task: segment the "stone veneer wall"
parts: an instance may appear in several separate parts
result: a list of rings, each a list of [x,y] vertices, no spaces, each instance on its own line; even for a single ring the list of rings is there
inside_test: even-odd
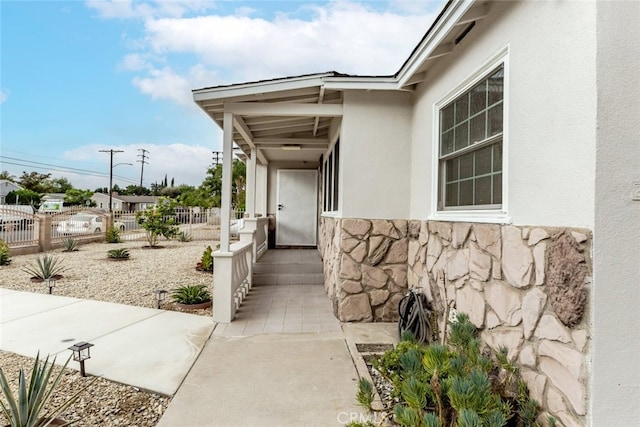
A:
[[[591,234],[588,230],[424,221],[347,219],[321,218],[320,246],[325,270],[325,287],[334,304],[335,313],[341,321],[385,321],[397,319],[397,303],[409,286],[421,287],[439,316],[441,332],[446,312],[464,311],[481,331],[482,341],[496,350],[500,346],[508,347],[510,359],[517,361],[533,397],[564,426],[586,426],[590,327],[585,313],[589,301],[588,290],[591,274]]]

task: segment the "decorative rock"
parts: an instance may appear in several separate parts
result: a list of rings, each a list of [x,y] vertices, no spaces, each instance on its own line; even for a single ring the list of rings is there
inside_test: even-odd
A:
[[[570,373],[574,379],[578,380],[581,376],[583,368],[583,355],[579,352],[571,348],[559,343],[547,340],[542,340],[538,349],[538,353],[541,357],[546,356],[556,361]]]
[[[508,356],[509,360],[514,361],[518,355],[519,349],[523,342],[522,328],[501,328],[503,327],[494,329],[489,332],[485,330],[480,333],[483,340],[490,347],[495,350],[502,346],[508,348]]]
[[[428,224],[427,221],[422,221],[420,225],[420,230],[419,237],[418,239],[421,246],[427,245],[429,238]]]
[[[586,330],[581,329],[579,330],[575,330],[571,333],[574,344],[577,350],[581,352],[584,352],[589,338]]]
[[[359,293],[363,291],[363,287],[359,281],[347,280],[343,280],[341,284],[341,286],[342,290],[346,292],[346,293],[353,294]]]
[[[402,239],[392,243],[386,255],[385,259],[385,263],[391,264],[407,263],[408,243],[408,239]]]
[[[520,230],[516,227],[510,226],[504,226],[503,232],[502,269],[508,282],[513,286],[517,288],[527,288],[530,284],[533,271],[533,258],[530,249],[522,242]]]
[[[411,268],[410,267],[407,271],[407,281],[408,287],[418,287],[422,281],[422,277]],[[387,273],[388,274],[388,270],[385,270]]]
[[[582,319],[587,301],[587,292],[585,286],[585,281],[587,274],[587,269],[584,256],[575,240],[565,231],[555,236],[548,249],[548,262],[546,270],[546,280],[550,301],[557,316],[566,326],[571,327],[579,323]]]
[[[338,313],[339,319],[344,322],[359,321],[371,321],[373,317],[369,301],[369,297],[363,293],[359,293],[361,294],[349,295],[340,301]]]
[[[421,247],[417,241],[418,240],[410,240],[408,244],[408,261],[410,265],[411,265],[415,264],[418,260],[418,253]]]
[[[369,292],[370,302],[371,306],[374,307],[379,305],[385,302],[388,298],[390,294],[389,291],[381,289],[374,289]]]
[[[368,233],[371,228],[371,224],[369,221],[360,219],[342,219],[342,229],[350,235],[362,238]]]
[[[535,285],[539,286],[544,284],[545,278],[545,263],[546,243],[538,243],[533,249],[533,256],[535,264]]]
[[[451,223],[445,222],[430,222],[429,228],[432,233],[439,235],[441,239],[445,240],[450,242],[452,238],[452,232]]]
[[[427,246],[427,254],[426,265],[429,272],[431,272],[434,266],[440,257],[443,250],[443,246],[439,238],[435,237],[431,237],[428,241]]]
[[[544,402],[544,392],[547,380],[546,377],[535,372],[527,370],[523,370],[521,374],[523,379],[526,383],[529,390],[532,398],[541,403]]]
[[[497,315],[505,326],[517,326],[522,320],[522,316],[521,303],[519,294],[508,286],[501,285],[501,282],[490,282],[485,284],[485,295],[487,302]]]
[[[529,246],[533,246],[535,245],[542,240],[550,238],[549,237],[549,235],[546,230],[545,230],[541,228],[536,228],[531,231],[531,232],[528,239],[528,244]]]
[[[354,261],[358,263],[362,263],[366,257],[367,255],[367,247],[366,242],[362,241],[351,251],[351,253],[350,254]]]
[[[461,289],[467,282],[468,277],[466,276],[459,278],[449,283],[453,283],[456,289]]]
[[[481,281],[486,281],[490,278],[492,262],[491,256],[482,251],[474,241],[469,246],[469,264],[470,276]]]
[[[376,316],[376,319],[386,322],[398,320],[398,305],[403,296],[401,293],[397,293],[391,295],[387,301],[383,306],[376,308],[375,312]]]
[[[418,239],[420,234],[421,222],[422,221],[414,220],[410,220],[408,223],[408,237],[412,239]]]
[[[471,229],[471,224],[467,223],[453,223],[452,230],[452,238],[451,240],[453,249],[458,249],[464,246],[468,236]]]
[[[566,427],[580,427],[582,426],[574,421],[568,414],[568,409],[560,392],[552,387],[548,387],[547,396],[546,402],[547,406],[552,414],[561,421],[562,425]]]
[[[398,238],[402,239],[408,237],[407,232],[408,234],[408,221],[406,220],[393,220],[393,226],[394,226],[397,233]]]
[[[495,257],[499,259],[501,255],[501,249],[502,245],[501,238],[501,231],[500,226],[491,224],[474,224],[473,229],[474,234],[479,247],[484,250],[485,250]]]
[[[361,241],[346,234],[345,234],[342,239],[341,246],[344,251],[348,253],[350,253],[355,247],[361,243]]]
[[[537,338],[555,341],[559,341],[563,343],[570,343],[572,340],[570,334],[559,320],[553,316],[547,314],[542,316],[536,329],[534,334]]]
[[[480,281],[472,278],[473,279],[469,279],[468,282],[473,288],[481,292],[484,292],[484,288],[485,282]]]
[[[378,265],[382,260],[386,254],[391,244],[391,240],[389,238],[381,236],[374,236],[369,239],[369,252],[368,256],[370,265]]]
[[[529,236],[529,231],[531,230],[527,227],[523,227],[525,228],[522,228],[522,238],[523,240],[527,240]]]
[[[551,358],[542,356],[544,357],[540,357],[539,366],[540,371],[546,375],[550,380],[568,399],[575,411],[580,415],[585,415],[586,411],[584,386],[577,380],[557,361]],[[560,412],[547,403],[550,410],[554,413]],[[548,388],[547,393],[549,394],[551,390]]]
[[[492,258],[492,275],[493,279],[500,280],[502,280],[502,270],[500,261],[496,259]]]
[[[547,300],[547,296],[542,290],[535,288],[527,292],[523,299],[522,307],[522,311],[524,334],[525,339],[529,339],[534,331]]]
[[[372,220],[372,227],[371,234],[372,236],[377,235],[381,235],[386,237],[390,237],[394,239],[401,238],[397,231],[394,227],[392,221],[382,220]]]
[[[492,310],[488,309],[487,312],[486,316],[485,327],[488,329],[492,329],[496,327],[501,325],[500,319],[498,317]]]
[[[469,273],[469,249],[452,250],[448,251],[447,256],[447,278],[452,281],[465,276]]]
[[[359,264],[354,261],[350,256],[346,254],[342,254],[340,265],[340,272],[339,277],[343,279],[349,279],[357,281],[361,279],[362,275],[359,268]]]
[[[457,292],[456,299],[456,307],[458,311],[468,314],[470,321],[478,328],[482,328],[484,324],[485,312],[485,302],[481,293],[469,286],[465,286]]]
[[[376,267],[368,266],[362,263],[362,283],[363,285],[379,289],[384,287],[388,281],[388,277],[386,273],[382,270]]]
[[[402,288],[407,289],[407,268],[406,264],[402,265],[385,266],[384,271],[391,279],[396,285]]]
[[[521,350],[519,356],[519,362],[521,365],[535,369],[536,367],[536,355],[533,348],[532,344],[525,344]],[[535,399],[541,401],[537,398]]]
[[[588,236],[582,233],[576,231],[572,231],[571,234],[577,242],[578,243],[583,243],[587,241],[588,240]]]

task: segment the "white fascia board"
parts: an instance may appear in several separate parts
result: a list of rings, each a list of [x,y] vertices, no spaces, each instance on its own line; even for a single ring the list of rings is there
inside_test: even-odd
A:
[[[250,116],[270,115],[300,117],[309,116],[332,117],[342,116],[343,110],[342,104],[320,104],[298,103],[270,103],[251,102],[247,103],[224,103],[224,112],[235,114]]]
[[[291,90],[317,86],[321,86],[325,77],[332,74],[322,74],[304,77],[295,77],[278,80],[240,84],[215,88],[194,90],[192,93],[195,102],[210,100],[230,98],[233,97]]]
[[[374,77],[330,77],[325,79],[324,85],[325,89],[342,90],[399,90],[398,79],[394,77]]]
[[[441,44],[443,40],[447,35],[458,23],[462,18],[476,2],[475,0],[463,0],[452,3],[441,18],[434,29],[430,31],[417,49],[398,73],[399,82],[401,87],[405,86],[419,68]]]

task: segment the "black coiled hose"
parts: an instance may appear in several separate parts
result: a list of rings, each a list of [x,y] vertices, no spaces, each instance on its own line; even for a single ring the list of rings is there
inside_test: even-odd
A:
[[[426,296],[415,288],[413,288],[400,300],[398,309],[399,313],[399,318],[398,327],[400,338],[405,331],[409,331],[415,338],[418,342],[429,343],[431,335],[431,328],[429,318],[430,312]]]

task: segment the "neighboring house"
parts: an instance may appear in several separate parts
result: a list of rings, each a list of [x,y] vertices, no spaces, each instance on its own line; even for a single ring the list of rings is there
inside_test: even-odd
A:
[[[131,196],[119,195],[116,191],[112,195],[112,210],[117,211],[135,212],[144,210],[148,207],[157,204],[158,196]],[[101,209],[109,210],[109,193],[93,193],[95,194],[90,198],[95,202],[97,207]]]
[[[193,92],[195,102],[223,129],[223,212],[230,210],[231,144],[236,143],[247,155],[247,214],[275,216],[277,246],[317,246],[324,257],[325,286],[341,321],[383,321],[397,318],[397,302],[411,285],[421,287],[442,321],[447,308],[465,312],[482,331],[482,340],[494,348],[504,344],[518,363],[534,397],[563,425],[636,425],[640,415],[640,366],[636,362],[640,349],[640,285],[640,84],[640,2],[489,2],[461,1],[448,3],[396,75],[368,77],[326,73],[199,89]],[[222,222],[221,257],[231,250]]]
[[[19,185],[11,181],[5,180],[0,180],[0,204],[6,204],[6,197],[10,192],[15,191],[22,190],[23,188]]]

